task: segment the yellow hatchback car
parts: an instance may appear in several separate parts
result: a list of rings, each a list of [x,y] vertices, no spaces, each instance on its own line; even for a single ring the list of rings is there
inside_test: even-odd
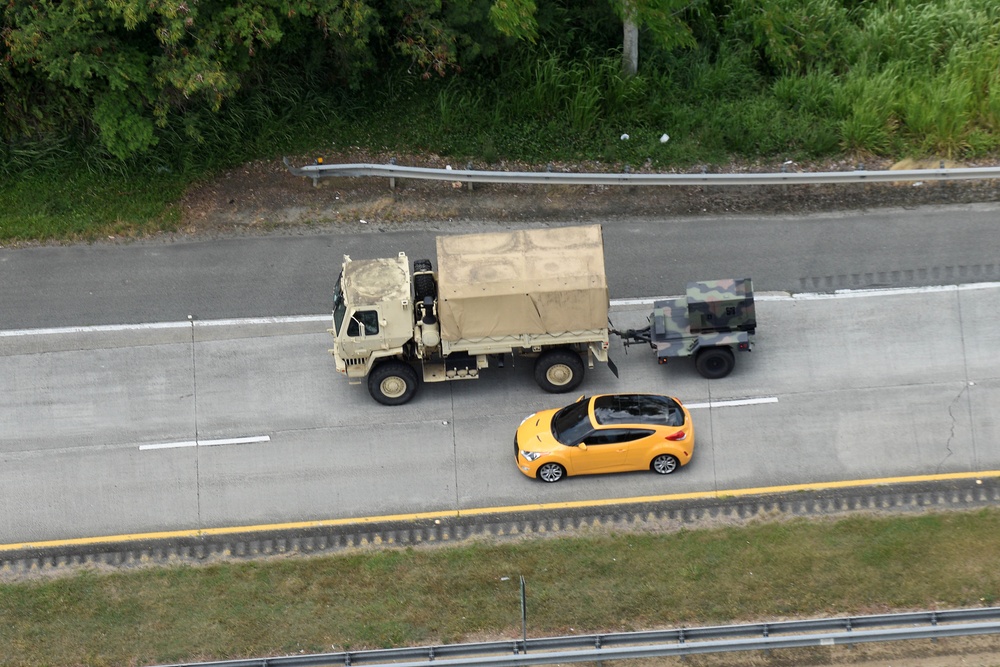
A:
[[[515,456],[518,469],[527,476],[551,483],[559,481],[566,476],[650,469],[659,474],[670,474],[691,460],[694,444],[694,430],[688,410],[675,398],[653,394],[606,394],[581,398],[567,407],[538,412],[522,421],[515,434]]]

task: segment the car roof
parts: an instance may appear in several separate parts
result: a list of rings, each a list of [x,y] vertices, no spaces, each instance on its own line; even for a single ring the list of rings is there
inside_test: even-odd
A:
[[[624,424],[667,425],[669,416],[681,408],[680,403],[671,397],[657,394],[605,394],[592,397],[592,406],[594,418],[597,424],[602,426]]]

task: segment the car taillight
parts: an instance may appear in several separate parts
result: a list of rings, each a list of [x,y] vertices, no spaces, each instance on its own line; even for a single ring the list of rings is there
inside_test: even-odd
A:
[[[675,441],[683,441],[686,437],[686,432],[682,431],[679,431],[665,437],[666,440]]]

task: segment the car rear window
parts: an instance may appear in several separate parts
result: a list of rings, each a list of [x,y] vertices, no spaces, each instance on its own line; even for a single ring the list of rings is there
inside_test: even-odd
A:
[[[684,422],[683,412],[679,404],[670,397],[651,395],[610,395],[596,398],[594,404],[595,417],[599,425],[639,423],[672,426],[682,426]]]

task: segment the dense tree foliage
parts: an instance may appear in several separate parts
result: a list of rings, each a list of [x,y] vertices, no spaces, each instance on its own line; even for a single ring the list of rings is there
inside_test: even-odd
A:
[[[489,154],[501,143],[536,153],[530,131],[572,132],[559,146],[577,145],[601,123],[683,128],[689,153],[847,150],[883,153],[910,146],[922,151],[980,152],[994,149],[1000,129],[1000,3],[990,0],[9,0],[0,9],[0,150],[1,172],[18,171],[9,166],[22,145],[72,140],[122,160],[144,156],[169,142],[174,161],[187,142],[243,142],[259,125],[246,120],[251,110],[266,118],[291,110],[344,118],[364,104],[377,113],[389,101],[413,107],[428,103],[449,133],[486,145]],[[622,81],[608,59],[620,58],[625,18],[641,27],[640,67],[635,81]],[[447,150],[452,139],[439,133],[437,150]],[[606,152],[597,136],[588,150]]]

